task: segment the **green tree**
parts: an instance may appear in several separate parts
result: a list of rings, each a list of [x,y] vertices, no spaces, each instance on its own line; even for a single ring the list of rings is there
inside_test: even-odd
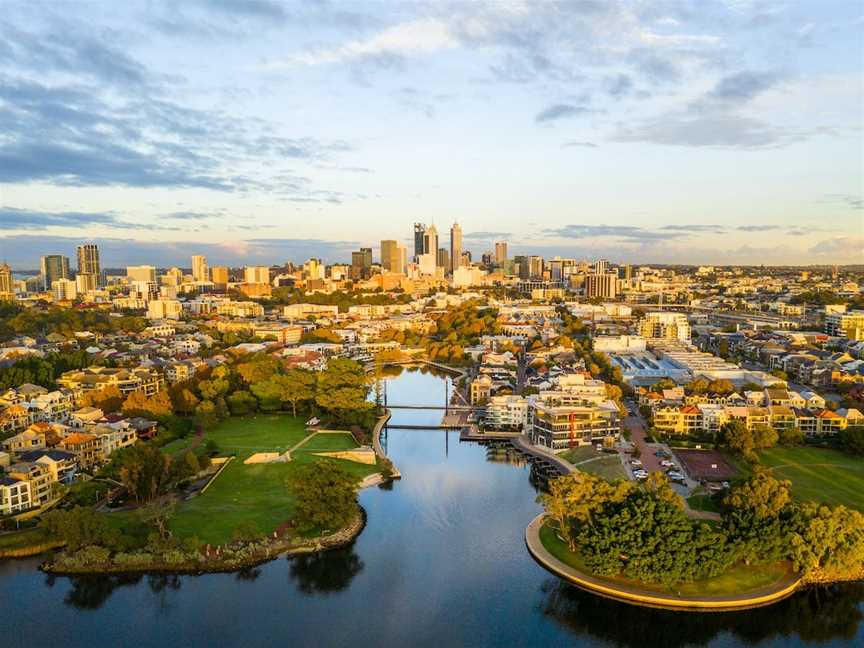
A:
[[[720,433],[720,437],[723,443],[733,451],[744,456],[752,456],[755,447],[752,433],[747,428],[744,422],[736,419],[725,423],[721,426]]]
[[[147,443],[140,443],[127,449],[122,456],[119,471],[120,480],[127,489],[132,497],[139,503],[147,503],[167,491],[171,480],[171,459],[160,451],[158,447]]]
[[[277,381],[281,391],[280,395],[281,401],[290,403],[292,407],[292,414],[296,417],[298,403],[308,402],[315,398],[316,388],[316,379],[312,372],[300,369],[291,369],[283,375],[278,377]]]
[[[253,383],[250,388],[252,393],[258,400],[258,404],[261,410],[265,412],[273,412],[281,409],[282,399],[282,389],[275,375],[269,380]]]
[[[59,537],[66,542],[66,548],[71,551],[75,551],[83,547],[92,545],[111,546],[116,545],[118,533],[108,525],[103,515],[98,514],[90,508],[77,506],[69,510],[56,509],[44,514],[42,524],[50,533]]]
[[[248,391],[243,390],[239,390],[226,397],[226,402],[232,415],[237,416],[249,415],[255,412],[258,408],[259,403],[255,396]]]
[[[291,476],[288,484],[295,501],[294,522],[298,529],[305,531],[316,529],[324,531],[334,531],[346,525],[356,512],[356,479],[346,470],[331,460],[322,459],[300,466]]]

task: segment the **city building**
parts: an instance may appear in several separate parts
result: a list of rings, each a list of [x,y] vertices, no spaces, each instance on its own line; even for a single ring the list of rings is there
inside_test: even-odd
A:
[[[247,284],[269,284],[270,280],[270,271],[268,266],[247,266],[244,271],[244,279]]]
[[[227,286],[229,282],[229,271],[228,267],[222,266],[214,266],[210,271],[210,279],[216,288],[223,290],[228,287]]]
[[[686,342],[690,342],[690,326],[686,315],[682,313],[660,311],[646,313],[645,317],[639,322],[638,327],[639,334],[648,339],[655,339],[678,340]]]
[[[462,264],[462,230],[458,222],[454,222],[450,230],[450,268],[451,272],[455,272]]]
[[[100,258],[97,245],[93,244],[85,244],[77,246],[77,258],[78,276],[85,275],[87,278],[79,282],[79,292],[85,292],[89,290],[94,290],[102,285]]]
[[[506,263],[508,259],[508,245],[506,241],[496,241],[495,244],[495,264],[500,267]]]
[[[425,234],[426,228],[425,224],[419,223],[414,223],[414,255],[413,259],[415,263],[419,262],[418,259],[421,255],[425,254],[427,250],[425,246]]]
[[[71,275],[68,256],[60,255],[47,255],[40,258],[40,273],[42,280],[43,290],[51,290],[54,281],[61,279],[69,279]]]
[[[209,275],[206,257],[202,255],[192,255],[192,277],[194,282],[204,282],[209,281]]]
[[[431,254],[437,263],[437,256],[439,247],[438,242],[438,235],[437,230],[434,224],[432,224],[424,231],[424,250],[423,254]]]
[[[15,297],[11,268],[5,263],[0,264],[0,301],[12,301]]]
[[[382,240],[380,246],[380,254],[381,266],[385,272],[398,273],[404,273],[404,268],[402,247],[396,240]]]
[[[611,273],[604,273],[600,274],[590,274],[585,276],[584,287],[585,296],[591,298],[599,297],[605,299],[613,299],[617,297],[617,287],[618,279],[617,274]]]
[[[157,299],[148,301],[147,310],[147,318],[155,320],[164,319],[170,319],[179,320],[182,315],[182,305],[178,300],[166,299]]]
[[[130,282],[135,282],[156,283],[156,271],[155,267],[147,265],[141,265],[139,266],[126,266],[127,277]]]
[[[54,280],[50,287],[54,301],[56,302],[67,301],[74,301],[77,297],[77,286],[76,281],[65,278]]]
[[[617,438],[620,432],[620,415],[617,405],[611,401],[606,401],[599,404],[576,397],[572,397],[562,392],[545,392],[529,398],[526,429],[533,444],[547,447],[554,451],[562,451],[574,446],[602,442]]]
[[[864,310],[855,310],[850,312],[838,313],[830,313],[825,316],[825,332],[829,335],[849,338],[851,340],[859,341],[864,340]]]
[[[352,252],[351,261],[351,275],[353,279],[367,279],[371,275],[372,259],[372,248],[360,248],[359,250]]]

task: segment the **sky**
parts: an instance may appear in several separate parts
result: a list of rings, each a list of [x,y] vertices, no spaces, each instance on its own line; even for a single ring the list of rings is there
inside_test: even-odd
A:
[[[82,241],[99,243],[104,266],[189,264],[191,254],[205,254],[211,264],[281,263],[314,257],[344,262],[358,246],[377,248],[381,239],[398,239],[411,247],[413,222],[435,223],[442,239],[457,220],[476,259],[497,240],[508,240],[510,252],[640,263],[737,264],[864,263],[864,5],[858,0],[618,0],[427,2],[213,0],[101,2],[5,0],[0,17],[0,256],[16,268],[37,268],[40,254],[68,254]]]

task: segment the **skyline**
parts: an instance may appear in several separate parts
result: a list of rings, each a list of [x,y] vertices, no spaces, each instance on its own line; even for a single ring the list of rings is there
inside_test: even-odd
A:
[[[434,223],[442,234],[457,220],[463,228],[463,247],[478,255],[506,239],[510,256],[521,253],[644,263],[735,264],[860,264],[864,247],[864,204],[862,148],[862,11],[857,3],[680,2],[503,4],[343,5],[220,2],[77,6],[74,15],[64,6],[11,3],[0,24],[0,254],[15,267],[36,268],[42,254],[72,254],[80,242],[98,243],[106,266],[146,263],[176,265],[199,253],[220,264],[350,260],[350,251],[392,238],[411,248],[413,222]]]

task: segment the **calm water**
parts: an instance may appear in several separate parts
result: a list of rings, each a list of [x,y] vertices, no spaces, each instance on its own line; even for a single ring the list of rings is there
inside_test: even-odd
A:
[[[743,613],[698,615],[648,610],[610,602],[566,585],[533,563],[523,545],[524,526],[539,512],[527,467],[490,453],[482,446],[458,443],[458,434],[438,431],[388,430],[387,449],[405,477],[388,489],[369,489],[360,495],[369,516],[368,525],[353,547],[303,559],[281,559],[244,573],[232,575],[74,578],[49,578],[36,570],[37,561],[0,561],[0,615],[6,646],[130,646],[181,645],[402,646],[529,645],[631,646],[835,646],[864,645],[864,585],[858,584],[804,593],[769,608]],[[427,403],[444,400],[441,379],[414,371],[391,381],[387,392],[391,403]],[[440,413],[402,410],[394,415],[393,423],[428,424],[440,419]]]

